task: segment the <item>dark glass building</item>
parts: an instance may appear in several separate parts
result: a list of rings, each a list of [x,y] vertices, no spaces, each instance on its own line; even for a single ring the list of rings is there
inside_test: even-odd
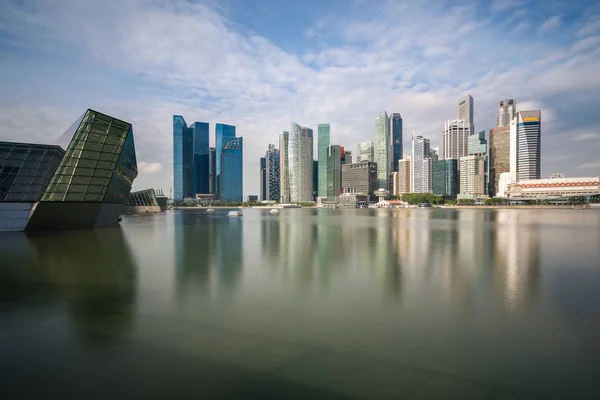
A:
[[[260,200],[267,200],[267,181],[266,162],[266,158],[262,157],[261,159],[260,157],[260,196],[259,194]]]
[[[390,136],[390,143],[392,147],[392,153],[391,168],[390,172],[398,172],[398,161],[403,158],[403,121],[401,115],[398,113],[392,113],[389,118],[390,130],[389,128]]]
[[[0,142],[0,232],[7,231],[20,231],[24,229],[28,221],[33,205],[41,199],[42,195],[65,152],[58,145],[47,145],[4,142]]]
[[[209,177],[210,173],[209,146],[209,124],[202,122],[195,122],[192,126],[193,131],[194,149],[193,161],[194,169],[194,194],[206,194],[210,193],[210,186]]]
[[[444,160],[433,161],[433,194],[441,196],[456,197],[459,192],[458,165],[458,161],[455,159],[448,159]]]
[[[153,189],[147,189],[135,192],[131,192],[124,208],[124,212],[127,213],[137,214],[154,212],[154,213],[166,210],[166,197],[161,195],[161,193]]]
[[[319,175],[318,164],[319,166],[318,160],[313,160],[313,201],[317,202],[316,201],[318,196],[319,182]]]
[[[210,148],[209,149],[209,194],[215,194],[216,192],[216,148],[212,147]]]
[[[116,223],[128,198],[132,184],[138,173],[132,125],[93,110],[88,109],[61,138],[72,136],[65,153],[54,173],[26,227],[25,231],[37,231],[90,228]]]
[[[226,141],[222,148],[220,160],[220,200],[228,202],[243,202],[243,138],[239,137]]]
[[[215,127],[216,160],[216,189],[215,198],[220,200],[221,181],[220,183],[221,175],[221,163],[222,159],[221,155],[224,145],[230,140],[236,138],[236,127],[229,125],[217,123]]]
[[[194,168],[193,129],[188,127],[185,120],[182,116],[174,115],[173,118],[173,160],[174,190],[173,197],[175,201],[183,201],[185,198],[194,197]]]

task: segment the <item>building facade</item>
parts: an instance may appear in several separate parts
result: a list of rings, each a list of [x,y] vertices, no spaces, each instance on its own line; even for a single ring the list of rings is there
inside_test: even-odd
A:
[[[430,143],[429,139],[424,138],[421,136],[413,136],[412,141],[412,159],[413,191],[415,193],[431,193],[433,189],[432,186],[432,174],[431,169],[432,165],[430,155]]]
[[[413,190],[412,185],[412,158],[413,157],[409,156],[405,158],[398,161],[398,189],[396,195],[407,193],[412,193]]]
[[[221,201],[230,202],[243,202],[243,137],[237,137],[226,141],[222,148],[221,155],[221,171],[220,188],[219,192]]]
[[[516,157],[517,161],[516,170],[516,175],[518,180],[529,180],[541,178],[541,110],[529,110],[527,111],[521,111],[517,113],[516,122]]]
[[[330,124],[318,124],[318,180],[319,184],[318,191],[318,196],[323,197],[327,196],[327,164],[329,149],[331,142],[331,129]]]
[[[193,138],[193,165],[194,169],[193,174],[193,194],[208,194],[210,190],[210,184],[209,179],[210,171],[209,148],[209,124],[204,122],[196,122],[192,124]]]
[[[319,186],[318,162],[318,160],[313,160],[313,201],[317,201]]]
[[[274,144],[269,144],[265,159],[266,159],[266,200],[276,201],[280,201],[280,153]]]
[[[290,201],[289,169],[289,132],[283,131],[279,138],[280,156],[280,195],[281,199],[279,201],[282,203],[289,203]]]
[[[391,155],[391,161],[390,172],[398,172],[398,161],[403,158],[403,121],[401,115],[398,113],[392,113],[389,117],[389,123],[390,145],[392,146]]]
[[[433,181],[433,194],[441,196],[454,197],[458,196],[459,190],[458,167],[458,160],[454,159],[448,159],[435,161],[434,160],[432,169]]]
[[[175,201],[182,201],[186,198],[193,197],[194,193],[194,135],[193,129],[187,126],[185,119],[181,116],[173,115],[173,179],[174,191],[173,195]]]
[[[487,141],[485,137],[485,130],[480,132],[469,136],[468,141],[468,155],[487,155]]]
[[[356,156],[356,162],[358,163],[366,161],[370,162],[374,162],[374,142],[364,142],[357,145]]]
[[[366,161],[364,162],[342,165],[342,180],[341,184],[343,193],[348,194],[361,194],[372,195],[377,189],[377,163]]]
[[[213,194],[213,196],[216,192],[216,148],[212,147],[210,148],[209,149],[209,194]]]
[[[578,178],[559,178],[526,180],[521,180],[508,186],[508,198],[522,198],[527,199],[544,198],[548,199],[557,198],[600,196],[600,177],[580,177]]]
[[[389,138],[389,120],[387,112],[383,111],[377,115],[375,123],[374,148],[374,159],[377,164],[378,178],[378,188],[388,189],[390,173],[390,162],[391,148]]]
[[[470,122],[462,120],[455,120],[451,121],[447,121],[445,124],[442,141],[443,143],[443,159],[459,159],[460,157],[468,155],[468,139],[470,136],[472,131]]]
[[[516,100],[512,99],[505,99],[500,102],[498,110],[497,123],[497,127],[508,126],[513,119],[515,118],[516,114]]]
[[[341,177],[342,179],[342,165],[341,161],[342,157],[341,153],[342,147],[338,145],[331,145],[329,149],[327,167],[328,165],[327,176],[327,202],[337,202],[342,186]]]
[[[220,200],[221,196],[220,194],[221,186],[220,178],[221,172],[221,162],[222,158],[221,155],[224,145],[230,140],[236,138],[236,127],[231,125],[217,123],[215,126],[215,137],[216,159],[216,189],[215,198]]]
[[[263,200],[267,200],[267,183],[266,162],[266,158],[261,156],[259,165],[260,171],[260,180],[259,184],[260,192],[259,197],[261,201]]]
[[[140,190],[142,191],[131,192],[124,207],[124,213],[138,214],[151,213],[157,213],[166,210],[166,196],[160,196],[158,192],[153,189]]]
[[[498,193],[500,177],[501,174],[510,172],[510,125],[495,127],[489,131],[489,187],[488,192],[490,196],[494,196]]]
[[[468,199],[485,196],[485,157],[477,155],[469,155],[471,156],[461,157],[459,169],[460,169],[460,187],[459,198]]]
[[[290,197],[292,203],[313,201],[313,133],[312,129],[301,126],[294,122],[291,122],[291,130],[289,134],[288,154],[288,158]]]
[[[457,102],[457,120],[462,120],[469,124],[473,125],[474,119],[474,101],[472,95],[466,95]]]

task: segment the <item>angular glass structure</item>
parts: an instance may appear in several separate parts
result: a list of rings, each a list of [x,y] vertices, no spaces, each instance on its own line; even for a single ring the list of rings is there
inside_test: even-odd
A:
[[[266,200],[279,201],[280,199],[280,151],[274,147],[276,146],[270,143],[265,157],[266,161]]]
[[[175,201],[183,201],[185,198],[194,197],[194,151],[193,147],[194,141],[194,130],[188,127],[185,120],[182,116],[174,115],[173,118],[173,162],[174,184],[174,191],[173,195]]]
[[[239,137],[229,140],[222,147],[220,164],[221,168],[220,191],[220,200],[230,202],[243,202],[243,138]]]
[[[220,193],[221,184],[220,180],[221,170],[221,161],[222,159],[221,154],[224,146],[226,142],[236,137],[236,128],[235,126],[217,123],[215,127],[216,158],[216,191],[215,198],[221,198]]]
[[[206,194],[210,193],[210,188],[209,177],[210,173],[209,158],[209,124],[204,122],[195,122],[192,126],[193,131],[194,149],[193,160],[194,174],[193,183],[194,181],[194,186],[193,190],[194,194]]]
[[[26,227],[27,231],[91,228],[116,222],[129,195],[133,181],[138,174],[132,125],[128,123],[90,109],[84,114],[72,137],[67,149],[41,199]]]
[[[148,189],[130,193],[127,203],[125,205],[124,212],[134,214],[165,211],[166,209],[167,198],[160,192],[153,189]]]

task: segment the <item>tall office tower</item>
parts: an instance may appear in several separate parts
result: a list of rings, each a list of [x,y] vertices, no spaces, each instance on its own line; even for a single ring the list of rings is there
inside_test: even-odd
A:
[[[516,123],[516,176],[517,180],[541,179],[541,110],[529,110],[527,111],[518,111],[515,119]]]
[[[475,155],[471,155],[460,158],[460,164],[459,168],[460,172],[460,191],[459,198],[467,199],[485,195],[485,156]]]
[[[352,152],[348,150],[344,150],[344,164],[352,164],[353,162],[353,157]]]
[[[331,129],[330,124],[318,124],[318,180],[319,184],[318,191],[318,197],[327,197],[327,163],[329,147],[331,143]]]
[[[327,174],[327,202],[337,202],[341,189],[341,169],[342,147],[338,145],[331,145],[329,149],[327,167],[328,165]]]
[[[289,136],[288,153],[289,173],[290,201],[294,203],[312,201],[313,163],[313,133],[312,129],[301,126],[292,121]]]
[[[214,195],[215,193],[216,195],[216,150],[214,147],[210,147],[209,150],[209,193]]]
[[[375,123],[374,148],[374,157],[376,164],[377,162],[378,184],[379,188],[388,189],[389,178],[390,174],[390,163],[389,163],[391,151],[389,140],[389,120],[387,112],[383,111],[377,115]]]
[[[513,119],[515,118],[516,114],[516,100],[512,99],[505,99],[500,102],[498,110],[497,127],[508,126]]]
[[[444,159],[459,159],[460,157],[468,155],[468,139],[472,131],[472,127],[471,124],[463,120],[454,120],[445,122],[445,126],[443,134],[443,151]]]
[[[358,145],[357,148],[356,152],[357,158],[356,162],[361,162],[365,161],[374,162],[374,142],[363,142]]]
[[[413,193],[428,193],[432,192],[432,174],[431,170],[432,166],[430,155],[430,143],[429,139],[426,139],[421,136],[413,136],[412,141],[412,164],[413,186]]]
[[[443,196],[454,197],[459,193],[458,176],[458,160],[454,159],[448,159],[444,160],[433,161],[433,194]]]
[[[285,203],[290,202],[290,193],[289,170],[289,132],[283,131],[279,138],[280,156],[280,202]]]
[[[183,201],[185,198],[194,197],[194,135],[193,129],[188,127],[184,118],[178,115],[173,115],[173,160],[174,192],[173,197],[175,201]]]
[[[220,194],[220,200],[230,202],[243,202],[243,137],[236,137],[225,142],[222,148],[221,155]]]
[[[490,196],[496,196],[499,189],[500,174],[510,172],[510,127],[508,124],[505,126],[501,126],[494,128],[489,131],[489,191]]]
[[[280,153],[274,144],[269,144],[267,152],[265,157],[266,161],[266,196],[265,200],[280,201]]]
[[[229,125],[217,123],[215,127],[216,158],[216,196],[215,194],[216,199],[221,199],[220,190],[221,186],[220,179],[221,172],[220,171],[221,153],[224,145],[228,141],[236,137],[236,127]]]
[[[473,105],[474,101],[472,95],[466,95],[457,102],[457,120],[462,120],[472,125],[474,121],[473,110]]]
[[[313,160],[313,201],[317,201],[318,192],[319,188],[318,186],[319,182],[318,161],[319,160]]]
[[[209,167],[209,124],[204,122],[196,122],[192,124],[194,145],[193,143],[194,155],[193,154],[194,177],[194,194],[208,194],[210,185],[209,180],[209,176],[210,172]]]
[[[366,161],[362,162],[342,165],[342,192],[349,194],[361,194],[372,195],[377,189],[377,167],[376,163]]]
[[[390,170],[392,172],[398,172],[398,161],[403,158],[403,121],[401,115],[398,113],[392,113],[389,118],[389,129],[392,158]]]
[[[413,157],[409,156],[405,158],[398,161],[398,194],[411,193],[413,189],[412,188],[412,158]]]
[[[439,147],[434,147],[436,148],[431,149],[430,154],[430,156],[432,160],[432,162],[438,161],[439,159]]]
[[[262,201],[266,200],[267,194],[266,196],[267,190],[267,184],[266,163],[266,158],[261,156],[260,161],[260,185],[259,199]]]
[[[472,134],[468,139],[468,155],[487,155],[487,141],[485,138],[485,131],[482,131],[476,134]]]

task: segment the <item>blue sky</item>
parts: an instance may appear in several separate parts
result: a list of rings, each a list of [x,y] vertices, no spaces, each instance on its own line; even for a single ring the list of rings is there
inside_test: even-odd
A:
[[[140,174],[133,188],[157,187],[167,192],[172,185],[172,114],[182,114],[188,122],[209,121],[212,135],[215,122],[234,124],[245,139],[244,193],[258,193],[259,161],[270,143],[277,143],[279,133],[289,127],[290,119],[315,129],[318,123],[331,122],[334,142],[353,150],[359,142],[373,140],[375,115],[381,110],[402,113],[406,133],[417,132],[431,139],[433,146],[439,145],[445,120],[454,118],[456,101],[467,93],[475,98],[475,130],[494,128],[497,103],[504,98],[515,98],[519,109],[542,108],[542,175],[563,171],[568,176],[600,176],[600,5],[595,1],[540,1],[528,0],[480,1],[448,0],[391,1],[245,0],[202,1],[180,0],[59,0],[4,0],[0,6],[0,140],[52,143],[88,107],[134,123]],[[410,133],[404,139],[406,155],[410,149]]]

